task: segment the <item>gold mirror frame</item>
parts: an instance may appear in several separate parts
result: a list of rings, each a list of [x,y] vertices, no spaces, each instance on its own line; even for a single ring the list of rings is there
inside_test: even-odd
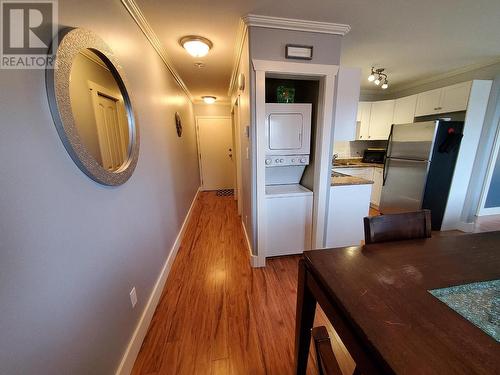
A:
[[[99,183],[110,186],[116,186],[125,183],[131,176],[138,162],[140,140],[138,125],[134,117],[127,81],[123,70],[114,56],[109,46],[97,35],[91,31],[79,28],[64,29],[59,36],[59,42],[54,58],[54,69],[46,69],[46,82],[48,98],[51,113],[58,133],[67,151],[77,166],[89,177]],[[70,77],[72,65],[75,57],[84,49],[90,49],[100,57],[106,64],[115,78],[123,97],[129,125],[129,147],[128,158],[118,170],[112,171],[103,168],[88,150],[79,135],[71,105],[70,96]]]

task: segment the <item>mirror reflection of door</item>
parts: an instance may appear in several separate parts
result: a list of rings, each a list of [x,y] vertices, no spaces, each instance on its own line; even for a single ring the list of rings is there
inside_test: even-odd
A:
[[[132,135],[129,128],[129,121],[123,95],[116,79],[104,61],[95,53],[88,49],[83,49],[75,58],[71,67],[70,86],[70,99],[76,127],[82,142],[88,151],[103,168],[110,171],[116,171],[126,164],[130,151],[130,139]]]
[[[122,113],[125,113],[121,109],[123,105],[119,97],[108,90],[92,82],[89,82],[90,92],[91,92],[95,116],[98,141],[102,165],[105,169],[112,170],[117,170],[125,161],[128,155],[128,136],[127,125],[122,117]]]
[[[200,162],[200,168],[201,186],[202,190],[234,189],[234,148],[232,142],[232,123],[230,117],[197,117],[197,126],[198,146]]]

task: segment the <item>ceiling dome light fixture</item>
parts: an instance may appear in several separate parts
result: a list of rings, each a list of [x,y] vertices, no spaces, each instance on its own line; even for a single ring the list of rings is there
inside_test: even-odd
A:
[[[388,83],[387,74],[384,73],[385,69],[384,68],[380,68],[376,69],[372,66],[370,75],[368,77],[368,81],[373,83],[378,86],[382,83],[381,87],[382,89],[386,89],[389,87]]]
[[[215,102],[217,98],[214,96],[202,96],[203,101],[207,104],[211,104],[215,103]]]
[[[213,43],[208,39],[200,36],[190,35],[184,37],[180,39],[179,43],[191,56],[196,57],[202,57],[208,54],[209,50],[213,47]]]

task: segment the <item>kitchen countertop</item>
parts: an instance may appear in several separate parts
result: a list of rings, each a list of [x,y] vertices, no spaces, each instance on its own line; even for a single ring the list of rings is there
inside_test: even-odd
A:
[[[336,172],[333,172],[331,178],[331,186],[355,185],[360,185],[371,184],[375,183],[373,181],[358,177],[348,175]]]
[[[334,168],[353,168],[368,167],[383,168],[383,164],[373,163],[366,163],[362,162],[362,159],[358,159],[354,158],[355,159],[336,159],[333,165]]]

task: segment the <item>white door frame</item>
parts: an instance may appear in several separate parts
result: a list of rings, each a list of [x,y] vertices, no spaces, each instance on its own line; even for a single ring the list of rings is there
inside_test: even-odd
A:
[[[500,207],[485,208],[485,205],[490,186],[498,155],[500,151],[500,120],[498,121],[494,144],[493,147],[488,164],[487,174],[483,185],[480,202],[478,209],[477,216],[493,215],[500,214]]]
[[[242,216],[242,206],[243,202],[242,191],[241,152],[241,120],[240,99],[240,95],[237,95],[232,107],[233,121],[236,117],[236,121],[234,121],[235,130],[235,134],[234,155],[236,155],[236,181],[235,196],[237,199],[238,215]]]
[[[196,126],[196,134],[197,146],[198,154],[199,168],[200,186],[200,190],[204,191],[202,182],[203,180],[203,173],[202,169],[201,152],[200,142],[199,131],[199,120],[202,119],[226,119],[230,121],[232,124],[232,121],[231,116],[195,116]],[[234,150],[234,145],[232,145],[232,146],[233,152]],[[234,152],[233,153],[234,156]]]
[[[266,206],[265,201],[266,197],[265,190],[265,151],[266,147],[265,130],[266,103],[265,98],[265,79],[267,73],[300,76],[304,78],[320,78],[319,91],[317,126],[315,152],[314,183],[312,248],[321,248],[325,247],[325,230],[327,210],[330,189],[330,170],[332,149],[335,79],[339,66],[318,64],[253,59],[252,62],[255,73],[255,115],[256,137],[256,168],[257,224],[258,266],[265,266],[266,233]]]

